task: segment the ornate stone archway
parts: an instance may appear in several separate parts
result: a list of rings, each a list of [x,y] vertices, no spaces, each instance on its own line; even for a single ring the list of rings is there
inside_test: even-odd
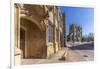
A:
[[[38,22],[38,25],[33,19],[31,22],[31,20],[24,17],[25,18],[21,18],[20,21],[20,28],[26,29],[25,30],[25,58],[39,58],[46,57],[46,44],[45,46],[46,42],[46,38],[45,33],[47,32],[44,32],[41,26],[41,24],[40,26]]]

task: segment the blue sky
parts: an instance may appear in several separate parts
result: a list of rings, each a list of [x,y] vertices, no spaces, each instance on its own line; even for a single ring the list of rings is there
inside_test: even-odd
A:
[[[94,33],[94,9],[92,8],[76,7],[60,7],[61,11],[61,12],[65,12],[66,18],[66,23],[67,27],[66,28],[68,34],[69,30],[69,26],[70,24],[75,23],[81,25],[82,25],[83,36],[84,35],[86,35],[90,33],[90,32]]]

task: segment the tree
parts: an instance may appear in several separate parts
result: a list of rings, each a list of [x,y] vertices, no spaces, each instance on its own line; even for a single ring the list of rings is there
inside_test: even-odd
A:
[[[94,34],[93,33],[89,33],[88,37],[88,41],[94,41]]]
[[[87,41],[85,42],[94,41],[94,34],[92,33],[90,33],[87,35],[82,36],[82,42]]]

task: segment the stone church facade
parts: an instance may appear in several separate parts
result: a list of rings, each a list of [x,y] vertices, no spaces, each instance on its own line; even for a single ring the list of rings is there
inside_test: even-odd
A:
[[[81,26],[77,24],[71,24],[69,30],[69,35],[67,37],[68,41],[77,42],[81,42],[82,40],[82,26]]]
[[[57,6],[40,5],[24,4],[17,4],[17,2],[14,6],[14,30],[15,35],[14,40],[15,38],[14,49],[15,47],[14,52],[15,64],[20,64],[21,60],[21,59],[26,58],[24,59],[31,58],[47,58],[51,56],[57,52],[62,48],[60,47],[64,47],[65,45],[65,27],[66,29],[65,24],[65,14],[61,13],[60,8]]]

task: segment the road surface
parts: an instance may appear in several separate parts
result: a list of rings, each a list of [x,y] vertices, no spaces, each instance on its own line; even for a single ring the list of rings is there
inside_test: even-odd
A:
[[[94,59],[94,43],[92,42],[87,43],[89,42],[81,44],[73,44],[73,46],[69,47],[72,51],[79,54],[83,57],[82,60],[85,61],[93,61]]]

